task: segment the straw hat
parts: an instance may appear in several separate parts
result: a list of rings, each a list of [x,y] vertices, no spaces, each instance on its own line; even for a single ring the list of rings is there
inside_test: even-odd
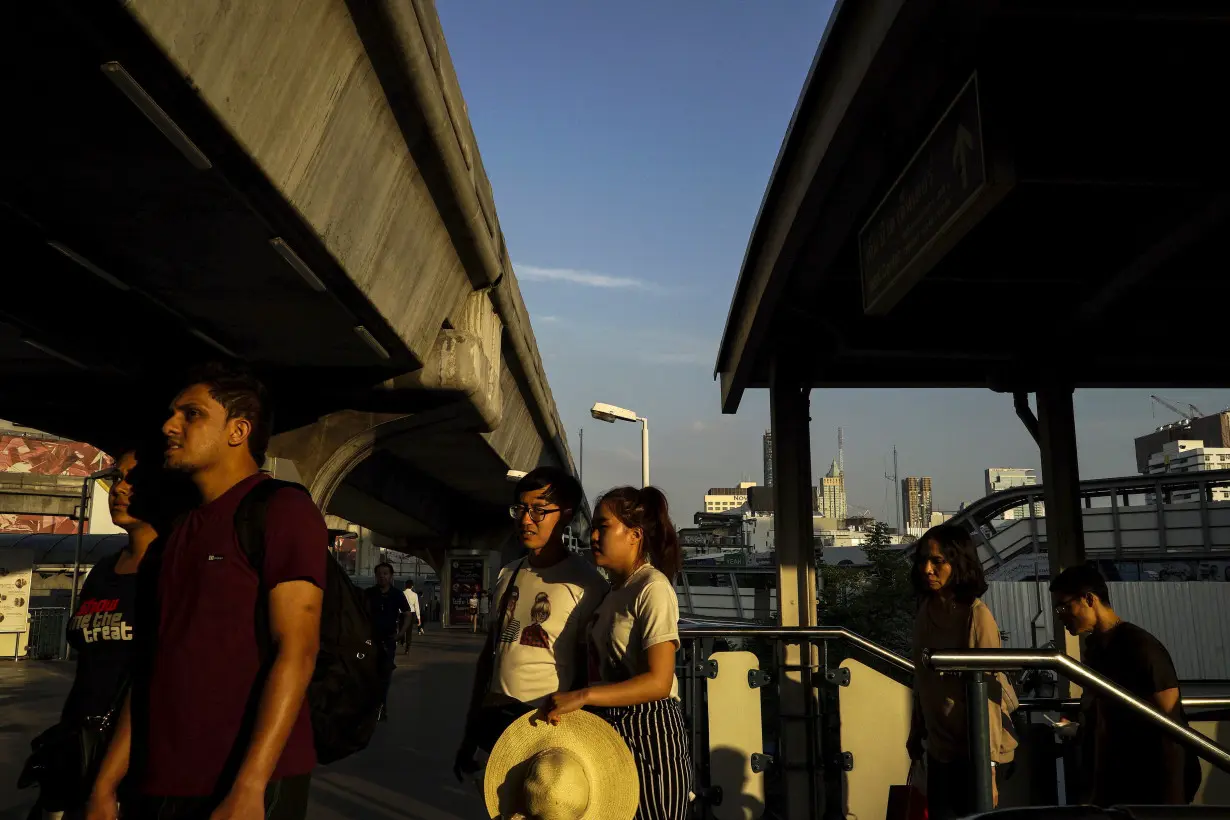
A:
[[[510,820],[531,817],[537,820],[633,820],[639,801],[639,782],[632,753],[621,737],[606,721],[591,713],[578,711],[563,716],[559,725],[553,726],[540,718],[536,709],[528,713],[509,726],[496,743],[487,762],[484,783],[485,799],[489,817]]]

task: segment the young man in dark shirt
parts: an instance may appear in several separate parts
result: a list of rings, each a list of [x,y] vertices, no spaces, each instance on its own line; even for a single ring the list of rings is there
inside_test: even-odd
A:
[[[1186,750],[1148,720],[1093,690],[1083,693],[1081,726],[1085,780],[1090,802],[1099,806],[1187,804],[1184,785]],[[1086,564],[1064,570],[1050,585],[1055,611],[1072,635],[1087,634],[1083,662],[1089,667],[1173,719],[1182,720],[1179,683],[1172,661],[1163,644],[1146,630],[1120,619],[1111,606],[1107,583],[1095,567]]]
[[[382,562],[375,567],[376,586],[366,589],[366,594],[373,621],[373,627],[377,637],[382,641],[381,670],[384,677],[384,697],[377,719],[383,722],[388,720],[387,698],[395,663],[396,648],[409,626],[409,619],[404,616],[410,607],[404,594],[393,587],[393,566],[386,562]]]
[[[267,476],[259,472],[271,431],[271,407],[264,386],[244,371],[214,364],[193,375],[171,405],[171,416],[164,426],[167,467],[187,474],[200,492],[202,503],[178,523],[155,559],[156,587],[151,615],[157,626],[138,701],[142,720],[133,721],[131,696],[104,760],[89,806],[89,820],[115,820],[117,809],[116,791],[129,767],[130,751],[141,752],[130,780],[134,793],[124,804],[124,820],[159,817],[186,820],[302,819],[306,813],[309,779],[316,762],[310,715],[304,698],[317,658],[328,532],[322,515],[305,493],[289,488],[277,491],[268,501],[264,562],[258,573],[241,550],[233,521],[240,500]],[[267,606],[269,641],[257,636],[256,611],[262,597]]]

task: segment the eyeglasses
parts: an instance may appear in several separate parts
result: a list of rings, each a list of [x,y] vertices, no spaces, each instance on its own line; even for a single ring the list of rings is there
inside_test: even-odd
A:
[[[549,514],[560,511],[560,508],[552,508],[530,507],[526,505],[514,504],[509,507],[509,516],[515,520],[519,520],[528,512],[530,519],[536,523],[541,523]]]
[[[1061,616],[1069,613],[1072,604],[1080,600],[1079,598],[1072,598],[1057,604],[1053,608],[1054,614]]]

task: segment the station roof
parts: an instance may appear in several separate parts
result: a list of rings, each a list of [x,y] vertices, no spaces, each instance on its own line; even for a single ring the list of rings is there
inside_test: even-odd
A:
[[[12,550],[30,550],[33,554],[33,564],[35,568],[42,566],[73,565],[78,536],[74,534],[21,534],[8,533],[0,535],[0,562]],[[128,544],[128,535],[124,533],[114,534],[84,534],[81,539],[81,564],[88,566],[96,564],[103,558],[122,550]]]
[[[1093,387],[1225,385],[1224,324],[1216,314],[1230,295],[1224,247],[1230,220],[1230,124],[1209,93],[1225,83],[1224,55],[1230,44],[1230,10],[1221,5],[1163,0],[1103,3],[1056,0],[942,3],[937,0],[839,0],[811,67],[758,214],[733,298],[716,365],[724,412],[736,412],[745,389],[767,386],[775,360],[815,387],[977,386],[1028,391],[1047,384]]]

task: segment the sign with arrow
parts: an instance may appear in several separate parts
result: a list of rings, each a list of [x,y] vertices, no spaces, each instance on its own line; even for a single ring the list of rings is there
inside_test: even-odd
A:
[[[941,239],[954,240],[954,225],[988,187],[976,73],[971,77],[922,144],[859,233],[859,249],[865,314],[886,314],[942,257]]]

